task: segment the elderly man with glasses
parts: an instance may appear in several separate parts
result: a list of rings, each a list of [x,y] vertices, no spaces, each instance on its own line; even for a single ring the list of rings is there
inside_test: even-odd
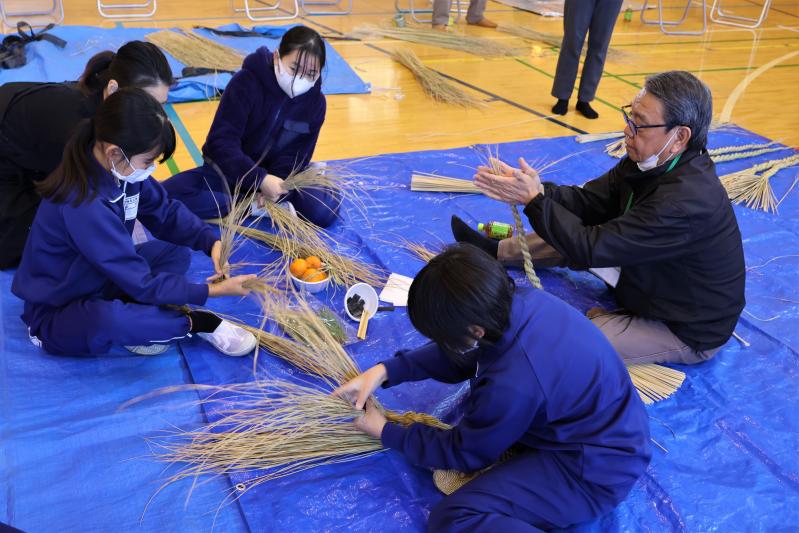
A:
[[[649,77],[631,105],[624,108],[626,157],[607,173],[581,187],[542,183],[537,173],[520,158],[518,170],[502,163],[502,175],[493,174],[489,168],[480,167],[474,181],[487,196],[509,203],[522,205],[535,232],[527,239],[536,266],[567,266],[573,269],[621,267],[613,294],[620,309],[610,313],[593,309],[588,315],[629,363],[673,362],[691,364],[710,359],[731,336],[744,305],[745,269],[741,237],[735,216],[706,147],[712,112],[712,96],[707,86],[687,71],[669,71]],[[453,231],[457,240],[472,242],[506,263],[520,262],[521,254],[517,239],[490,241],[453,216]]]

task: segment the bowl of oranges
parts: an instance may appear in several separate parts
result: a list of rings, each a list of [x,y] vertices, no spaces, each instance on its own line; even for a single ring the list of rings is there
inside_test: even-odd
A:
[[[329,274],[324,270],[322,261],[316,256],[311,255],[307,257],[294,259],[289,266],[290,273],[295,286],[300,290],[306,290],[310,293],[320,292],[326,288],[330,280]]]

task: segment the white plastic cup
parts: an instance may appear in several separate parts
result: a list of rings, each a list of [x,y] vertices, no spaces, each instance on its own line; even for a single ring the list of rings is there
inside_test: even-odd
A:
[[[352,296],[357,295],[364,301],[364,312],[367,313],[370,319],[374,316],[377,310],[379,302],[378,295],[374,288],[364,283],[357,283],[349,288],[346,293],[344,299],[344,309],[348,317],[356,322],[360,322],[360,316],[358,317],[354,316],[350,311],[347,302]]]

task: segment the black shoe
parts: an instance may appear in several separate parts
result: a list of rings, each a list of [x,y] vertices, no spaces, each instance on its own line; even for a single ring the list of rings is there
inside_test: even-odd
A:
[[[569,100],[567,99],[558,99],[557,103],[552,107],[552,113],[558,115],[564,115],[567,113]]]
[[[579,102],[576,105],[576,110],[582,114],[585,117],[589,119],[595,119],[599,117],[598,113],[592,108],[588,102],[577,101]]]
[[[490,238],[471,228],[457,216],[452,215],[451,220],[451,227],[453,235],[456,241],[468,243],[476,246],[483,250],[494,258],[497,258],[499,241]]]

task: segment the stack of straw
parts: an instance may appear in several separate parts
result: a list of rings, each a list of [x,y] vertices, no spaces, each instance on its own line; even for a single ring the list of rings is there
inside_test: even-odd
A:
[[[241,66],[245,55],[241,52],[191,32],[180,32],[168,30],[164,30],[147,34],[145,38],[171,55],[186,66],[226,71],[237,71]]]
[[[778,172],[783,169],[799,165],[799,154],[782,159],[767,161],[743,170],[720,176],[721,183],[725,188],[731,201],[737,204],[743,203],[749,208],[762,210],[768,212],[776,213],[779,205],[792,189],[793,184],[779,202],[771,189],[770,178]]]
[[[523,50],[511,47],[489,39],[468,36],[452,33],[414,27],[395,28],[370,25],[361,25],[355,29],[351,36],[355,38],[375,38],[379,37],[390,38],[420,44],[456,50],[486,57],[514,56],[524,54]]]
[[[656,364],[642,364],[638,365],[626,365],[633,384],[637,390],[642,401],[647,404],[666,399],[679,389],[685,379],[685,373],[671,368]]]
[[[468,93],[437,72],[423,65],[414,52],[408,49],[397,49],[392,52],[392,58],[410,70],[422,87],[426,94],[438,102],[456,105],[466,108],[483,108],[487,105],[478,98]]]
[[[471,180],[446,177],[417,171],[412,174],[411,181],[411,191],[418,192],[439,192],[458,193],[483,194]]]

